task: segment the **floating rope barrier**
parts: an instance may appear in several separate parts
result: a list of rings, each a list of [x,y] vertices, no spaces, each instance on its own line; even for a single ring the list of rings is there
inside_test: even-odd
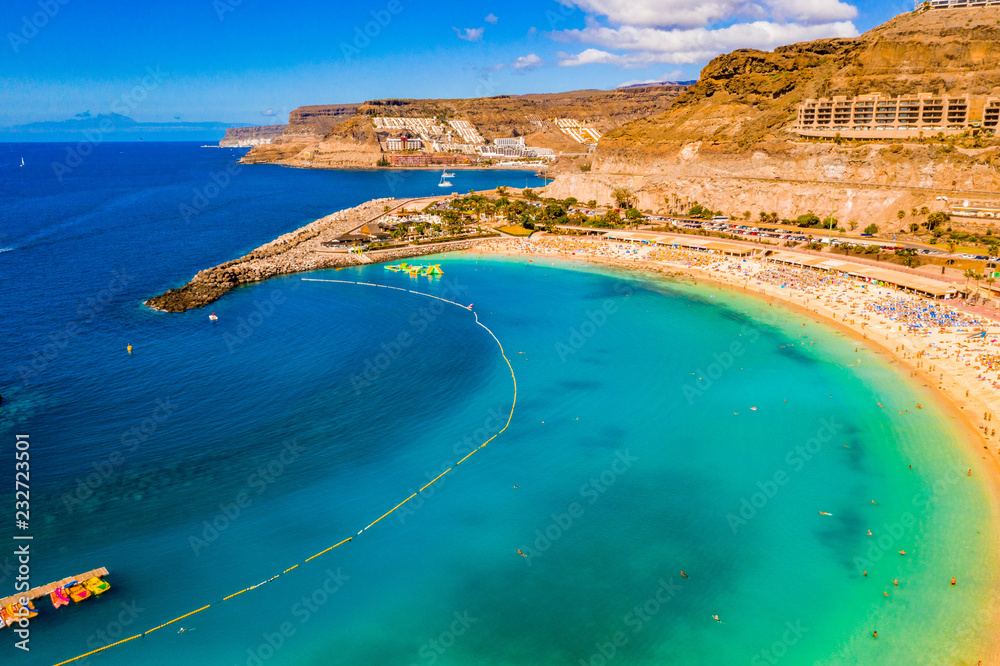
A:
[[[137,634],[137,635],[130,637],[108,645],[71,659],[57,664],[54,666],[61,666],[90,656],[111,648],[141,637],[144,635],[142,634]]]
[[[290,567],[266,580],[224,597],[217,605],[271,582],[305,564],[351,541],[397,510],[457,467],[471,456],[499,437],[510,426],[517,400],[517,388],[516,377],[511,363],[504,351],[502,344],[492,331],[479,320],[471,305],[466,306],[453,301],[429,294],[402,288],[363,282],[310,278],[302,278],[303,281],[338,283],[395,290],[442,301],[471,312],[474,316],[476,324],[486,330],[498,345],[501,355],[508,366],[513,383],[514,393],[510,413],[504,427],[453,465],[398,504],[357,532],[355,536],[349,537]],[[212,604],[207,605],[139,634],[58,663],[54,666],[63,666],[147,635],[181,620],[211,608]]]

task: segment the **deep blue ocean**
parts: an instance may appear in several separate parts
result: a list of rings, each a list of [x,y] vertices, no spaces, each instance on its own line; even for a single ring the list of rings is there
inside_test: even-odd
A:
[[[211,603],[207,610],[74,664],[199,664],[488,665],[976,663],[975,628],[991,625],[983,604],[997,584],[997,529],[976,459],[958,441],[953,418],[881,356],[841,334],[758,298],[708,286],[563,262],[453,254],[436,257],[444,276],[415,278],[376,266],[310,273],[307,277],[386,284],[469,303],[502,344],[517,376],[517,404],[508,430],[418,497],[359,536],[361,530],[498,431],[511,411],[514,384],[496,343],[467,310],[407,293],[288,276],[234,291],[206,310],[171,315],[146,310],[142,300],[328,213],[375,197],[437,194],[437,172],[326,171],[235,165],[243,150],[144,143],[100,145],[67,172],[63,144],[0,144],[0,483],[0,596],[14,593],[16,535],[30,535],[32,587],[105,565],[113,589],[101,598],[55,611],[45,599],[30,626],[30,653],[16,649],[12,630],[0,629],[0,663],[53,664],[150,629]],[[14,527],[15,435],[29,435],[31,502],[28,530]],[[459,171],[453,181],[458,190],[540,184],[529,172]],[[301,566],[259,588],[224,601],[226,597],[297,565]],[[303,560],[349,537],[357,538],[309,562]]]

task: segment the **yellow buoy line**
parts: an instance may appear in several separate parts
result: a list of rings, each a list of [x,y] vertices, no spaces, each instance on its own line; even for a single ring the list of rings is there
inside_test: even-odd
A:
[[[486,330],[498,345],[500,352],[510,371],[513,383],[514,393],[511,409],[506,423],[500,430],[457,462],[401,502],[359,531],[354,536],[346,538],[306,559],[300,564],[305,564],[354,539],[397,510],[443,477],[498,437],[509,427],[513,415],[517,397],[517,388],[516,377],[511,363],[505,353],[502,345],[494,333],[479,320],[471,305],[467,306],[453,301],[429,294],[402,288],[363,282],[310,278],[302,278],[303,281],[327,282],[390,289],[439,300],[472,312],[476,324]],[[147,635],[181,620],[211,608],[213,604],[208,604],[202,607],[146,631],[58,663],[54,666],[63,666]],[[267,584],[299,567],[298,563],[266,580],[224,597],[217,605]]]

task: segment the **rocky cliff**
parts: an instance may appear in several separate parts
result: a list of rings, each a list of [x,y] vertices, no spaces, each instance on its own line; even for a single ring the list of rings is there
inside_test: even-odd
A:
[[[252,147],[270,143],[286,129],[287,125],[273,125],[269,126],[227,128],[224,138],[219,141],[219,147]]]
[[[290,114],[289,124],[283,133],[270,144],[254,148],[243,160],[248,163],[278,163],[295,166],[326,168],[373,167],[382,154],[371,121],[374,116],[410,117],[469,120],[486,139],[523,136],[528,145],[552,149],[557,152],[586,153],[586,148],[570,139],[551,122],[552,118],[570,118],[587,122],[604,133],[633,120],[663,113],[687,87],[679,84],[652,86],[611,91],[587,90],[562,93],[511,96],[507,95],[470,99],[396,99],[372,100],[361,104],[301,107]]]
[[[1000,197],[1000,150],[995,139],[981,138],[940,143],[932,140],[841,142],[803,139],[787,131],[803,99],[878,92],[889,95],[925,92],[983,95],[1000,94],[1000,7],[910,12],[853,39],[831,39],[791,45],[768,52],[741,50],[716,58],[704,68],[700,80],[662,114],[631,122],[607,133],[599,142],[590,174],[565,174],[552,187],[553,195],[609,200],[612,188],[624,185],[636,189],[646,207],[657,210],[677,201],[696,201],[730,213],[772,211],[789,218],[808,211],[840,218],[890,222],[898,210],[916,206],[947,207],[937,196],[979,199]]]

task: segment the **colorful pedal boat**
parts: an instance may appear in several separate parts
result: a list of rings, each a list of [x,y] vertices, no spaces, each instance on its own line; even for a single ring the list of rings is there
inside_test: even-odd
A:
[[[69,604],[71,600],[66,592],[63,588],[58,588],[49,594],[54,608],[58,609],[60,607]]]
[[[67,592],[69,596],[75,603],[79,603],[93,595],[92,593],[79,583],[74,581],[74,582],[67,584],[64,588]]]
[[[16,620],[9,615],[8,614],[6,608],[0,607],[0,624],[6,627],[11,625]]]
[[[9,620],[5,620],[8,626],[14,622],[24,617],[33,618],[38,615],[37,610],[29,600],[26,608],[19,603],[8,604],[4,610]]]
[[[95,577],[84,581],[83,585],[86,589],[95,595],[100,595],[109,590],[111,585],[98,577]]]

